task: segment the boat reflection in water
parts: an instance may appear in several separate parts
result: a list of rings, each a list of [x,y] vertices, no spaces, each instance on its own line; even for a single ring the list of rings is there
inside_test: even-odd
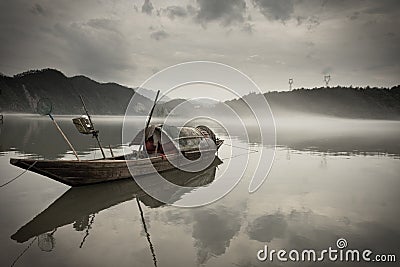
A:
[[[101,211],[124,202],[134,199],[135,197],[148,207],[153,208],[159,207],[165,204],[153,198],[142,190],[133,179],[126,179],[110,183],[106,183],[80,187],[72,187],[55,201],[46,209],[17,231],[11,238],[19,243],[23,243],[34,237],[38,237],[40,246],[40,240],[47,240],[54,244],[54,235],[57,228],[70,224],[73,224],[74,229],[78,231],[86,230],[87,232],[80,246],[82,246],[94,220],[94,216]],[[142,178],[155,180],[154,187],[163,192],[164,199],[169,199],[169,203],[173,203],[178,200],[185,194],[193,190],[193,187],[203,186],[211,183],[215,178],[217,166],[223,162],[217,156],[213,163],[206,169],[200,172],[193,173],[181,171],[176,169],[167,171],[160,173],[163,178],[174,184],[182,186],[178,192],[169,188],[161,188],[157,183],[160,179],[156,176],[149,175]],[[50,244],[50,248],[43,248],[47,251],[52,249]],[[139,210],[141,210],[139,201],[138,200]]]

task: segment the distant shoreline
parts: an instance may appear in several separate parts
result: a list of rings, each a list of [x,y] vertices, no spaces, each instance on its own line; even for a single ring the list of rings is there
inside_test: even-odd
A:
[[[250,103],[253,109],[263,109],[256,103],[261,97],[265,97],[270,106],[274,116],[293,115],[298,113],[345,118],[391,120],[400,120],[400,86],[395,86],[391,88],[351,87],[322,87],[309,89],[303,88],[286,91],[272,91],[264,93],[251,93],[240,98],[212,104],[199,101],[195,103],[181,99],[173,99],[156,105],[154,116],[164,117],[171,114],[176,107],[180,105],[180,112],[186,116],[196,116],[196,114],[205,112],[212,115],[219,116],[223,110],[223,106],[227,105],[241,116],[246,116],[252,113],[247,104]],[[35,114],[37,104],[40,99],[47,98],[52,102],[53,106],[52,114],[59,116],[74,116],[73,114],[82,112],[82,105],[78,96],[82,95],[90,113],[97,116],[123,116],[129,104],[130,106],[129,114],[146,117],[153,104],[152,91],[147,89],[143,90],[148,96],[141,95],[137,90],[114,83],[100,83],[84,76],[66,77],[62,72],[52,69],[45,69],[36,71],[30,71],[12,77],[0,76],[0,114]],[[130,105],[130,101],[134,95],[135,103]]]
[[[400,122],[400,119],[385,119],[363,118],[359,118],[341,117],[325,115],[315,114],[297,113],[299,114],[283,115],[273,115],[276,121],[280,121],[283,122],[287,120],[296,121],[301,121],[305,118],[320,118],[329,120],[346,121],[350,121],[354,120],[361,121],[369,121],[392,122]],[[48,119],[47,115],[43,115],[32,113],[7,113],[5,112],[0,114],[4,115],[4,121],[9,117],[14,117],[30,119],[42,119],[46,120]],[[73,118],[82,116],[84,114],[52,114],[56,119],[63,120],[68,120]],[[122,119],[126,116],[122,114],[118,115],[109,115],[93,114],[92,117],[100,119],[110,119],[114,118],[123,120]],[[128,117],[132,118],[143,119],[147,119],[147,116],[136,115]],[[158,117],[152,117],[154,121],[158,120],[162,120],[165,118],[157,116]],[[176,116],[176,119],[186,119],[186,117],[180,116]],[[241,118],[245,121],[248,117]]]

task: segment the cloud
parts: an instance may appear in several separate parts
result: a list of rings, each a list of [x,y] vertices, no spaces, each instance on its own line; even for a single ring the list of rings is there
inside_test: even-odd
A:
[[[396,37],[396,33],[392,32],[387,32],[384,36],[388,38],[392,38]]]
[[[145,14],[151,15],[154,8],[150,0],[145,0],[142,6],[142,13],[147,13]]]
[[[252,34],[253,32],[254,24],[251,24],[247,22],[245,23],[244,24],[242,28],[242,31],[247,33]]]
[[[196,15],[195,20],[203,25],[213,21],[220,21],[223,26],[227,26],[236,22],[243,22],[246,10],[246,2],[243,0],[196,0],[199,7]]]
[[[279,246],[300,250],[312,248],[316,250],[320,250],[324,249],[338,239],[338,233],[346,233],[346,239],[351,242],[351,246],[355,248],[367,247],[371,249],[379,248],[383,251],[390,251],[397,247],[399,236],[398,232],[378,222],[372,221],[365,221],[357,222],[353,221],[347,217],[333,217],[317,213],[311,210],[294,210],[284,214],[280,210],[270,214],[263,215],[250,222],[246,230],[247,234],[251,240],[255,240],[264,243],[273,241],[275,239],[279,239]],[[348,231],[350,226],[352,230]]]
[[[91,27],[97,29],[101,30],[105,30],[114,32],[118,32],[117,27],[118,29],[116,21],[102,18],[98,18],[96,19],[90,19],[86,24]]]
[[[187,16],[188,15],[188,11],[184,7],[178,6],[168,6],[167,8],[162,11],[167,15],[168,19],[169,18],[172,20],[176,18],[176,17],[180,17],[182,18]]]
[[[264,58],[257,54],[253,54],[255,55],[251,55],[246,58],[247,61],[260,62],[264,60]]]
[[[287,230],[288,225],[286,219],[284,215],[279,213],[274,213],[276,214],[271,214],[262,216],[257,218],[248,226],[247,231],[250,239],[255,240],[262,242],[270,242],[276,238],[282,238]]]
[[[41,5],[37,3],[29,10],[33,13],[33,14],[45,16],[46,15],[45,11]]]
[[[294,4],[293,0],[253,0],[253,3],[266,18],[270,20],[276,20],[284,22],[290,19],[294,11]]]
[[[321,74],[327,75],[331,73],[332,73],[333,69],[331,66],[327,66],[323,68],[321,72]]]
[[[315,28],[321,24],[320,18],[317,16],[314,15],[309,17],[297,16],[297,25],[305,25],[308,30],[311,30]]]
[[[150,34],[150,37],[158,41],[166,38],[169,37],[169,34],[163,30],[157,30],[159,31],[155,31]]]
[[[356,11],[354,12],[353,13],[353,14],[349,16],[349,19],[352,20],[357,20],[359,18],[360,14],[360,12]]]
[[[194,16],[197,12],[196,8],[193,6],[189,4],[189,5],[186,6],[187,11],[189,15],[193,15]]]
[[[330,14],[336,14],[336,15],[347,12],[352,10],[360,15],[361,13],[365,14],[376,15],[382,15],[397,14],[400,7],[400,1],[396,0],[382,0],[378,1],[370,0],[354,0],[350,1],[346,0],[333,0],[335,1],[328,0],[324,0],[322,3],[323,10]],[[309,0],[303,0],[303,1],[312,3],[317,9],[319,5],[315,5],[315,1]]]
[[[230,243],[234,236],[238,234],[241,226],[240,221],[236,219],[241,216],[237,211],[227,210],[219,207],[218,212],[214,210],[200,210],[195,212],[194,219],[192,236],[194,239],[194,246],[198,249],[197,256],[197,261],[199,265],[204,265],[211,256],[216,256],[223,255],[230,245]]]
[[[268,1],[264,0],[192,0],[168,2],[149,0],[98,1],[94,0],[70,1],[33,1],[27,5],[23,0],[0,1],[0,49],[0,71],[8,75],[31,69],[51,67],[59,69],[68,75],[86,74],[98,80],[110,80],[125,84],[136,85],[152,74],[152,67],[164,68],[177,62],[176,54],[169,51],[179,51],[179,61],[198,59],[219,61],[222,53],[224,63],[244,68],[253,77],[259,80],[263,90],[273,90],[287,87],[287,72],[296,73],[296,82],[302,86],[311,86],[321,83],[322,69],[330,65],[334,70],[334,80],[341,84],[391,86],[399,83],[399,49],[400,1],[344,0],[329,1],[319,0]],[[269,80],[265,78],[264,67],[272,66]],[[282,31],[282,24],[270,22],[284,22],[286,31]],[[277,60],[287,63],[283,66],[276,64]],[[314,46],[308,47],[304,42],[313,42]],[[199,31],[199,26],[209,27],[205,30]],[[158,9],[162,18],[155,17]],[[304,34],[307,28],[313,30]],[[62,29],[54,28],[55,23]],[[225,34],[230,28],[231,34]]]
[[[66,54],[68,58],[64,60],[69,62],[79,73],[89,75],[101,81],[112,81],[124,71],[128,70],[132,71],[136,68],[129,55],[129,47],[123,37],[111,31],[99,33],[98,31],[94,31],[89,28],[86,23],[73,23],[69,25],[55,24],[52,34],[57,38],[64,43],[62,48],[64,57]]]

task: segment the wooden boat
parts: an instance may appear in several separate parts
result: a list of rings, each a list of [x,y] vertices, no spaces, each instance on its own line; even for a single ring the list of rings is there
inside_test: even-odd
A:
[[[20,243],[26,242],[31,238],[49,232],[66,225],[72,224],[77,232],[87,228],[89,223],[89,217],[111,207],[115,206],[121,203],[132,200],[136,197],[149,208],[156,208],[165,204],[153,198],[140,188],[140,186],[132,179],[126,179],[110,183],[104,183],[91,186],[77,187],[72,187],[56,200],[52,204],[12,235],[11,238]],[[216,169],[222,162],[217,156],[210,166],[204,170],[199,172],[186,172],[174,169],[161,173],[161,176],[172,183],[182,186],[179,191],[157,184],[158,176],[149,175],[142,178],[146,179],[155,180],[153,187],[163,193],[164,199],[168,199],[170,204],[177,201],[185,194],[191,191],[193,187],[205,186],[209,184],[215,179]]]
[[[190,127],[178,127],[163,125],[150,125],[136,135],[130,145],[140,146],[138,150],[134,151],[130,154],[108,158],[92,160],[46,160],[24,159],[13,158],[9,160],[11,164],[45,176],[70,186],[79,186],[99,183],[119,180],[161,172],[177,168],[170,162],[180,162],[180,158],[184,157],[189,160],[177,167],[182,167],[189,164],[198,164],[195,160],[199,158],[200,154],[211,162],[215,157],[217,151],[222,144],[223,140],[218,139],[212,131],[206,126]],[[202,143],[204,149],[199,150]],[[204,143],[210,148],[204,148]],[[143,150],[139,149],[143,145]]]

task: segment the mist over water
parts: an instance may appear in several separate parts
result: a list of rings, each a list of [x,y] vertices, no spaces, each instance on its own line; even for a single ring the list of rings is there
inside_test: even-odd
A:
[[[208,120],[192,122],[208,125],[226,142],[219,151],[222,164],[207,170],[194,179],[178,172],[169,173],[169,177],[182,183],[195,182],[199,191],[222,177],[234,178],[243,173],[242,181],[227,195],[215,203],[194,209],[184,209],[164,205],[148,196],[130,181],[113,183],[83,188],[71,188],[40,175],[28,172],[0,190],[1,211],[0,222],[0,249],[3,255],[0,260],[1,266],[9,266],[16,260],[15,266],[88,266],[153,266],[153,257],[142,223],[135,196],[140,200],[158,266],[266,266],[257,261],[256,252],[266,244],[273,249],[323,249],[334,245],[338,238],[345,237],[351,247],[399,255],[398,241],[400,237],[398,204],[400,200],[399,160],[400,150],[400,121],[344,119],[295,113],[275,116],[277,139],[276,155],[270,174],[257,192],[249,195],[248,188],[252,173],[257,166],[257,153],[271,151],[273,144],[264,143],[261,136],[271,134],[270,129],[259,129],[250,117],[245,123],[250,139],[240,130],[234,131],[227,137],[224,129]],[[53,159],[74,159],[73,154],[47,117],[11,115],[6,117],[0,128],[0,183],[4,183],[23,171],[9,164],[11,157],[27,157]],[[100,131],[100,139],[105,148],[111,144],[115,154],[122,154],[122,117],[93,116],[95,125]],[[70,116],[54,116],[80,155],[85,159],[101,158],[101,154],[93,138],[80,135],[73,126]],[[189,198],[194,191],[188,190],[174,195],[176,202]],[[142,127],[145,117],[134,117],[131,124]],[[176,117],[172,122],[179,126],[187,120]],[[244,170],[238,168],[244,160],[248,160],[248,167]],[[221,117],[225,124],[235,123],[229,119]],[[250,148],[259,152],[249,153],[241,148]],[[154,117],[153,124],[163,120]],[[297,264],[307,266],[308,262]]]
[[[276,116],[277,140],[278,145],[300,150],[309,149],[324,152],[332,152],[367,153],[386,153],[394,155],[398,155],[400,152],[399,134],[400,130],[400,121],[394,121],[374,120],[360,119],[350,119],[302,114],[290,116]]]

